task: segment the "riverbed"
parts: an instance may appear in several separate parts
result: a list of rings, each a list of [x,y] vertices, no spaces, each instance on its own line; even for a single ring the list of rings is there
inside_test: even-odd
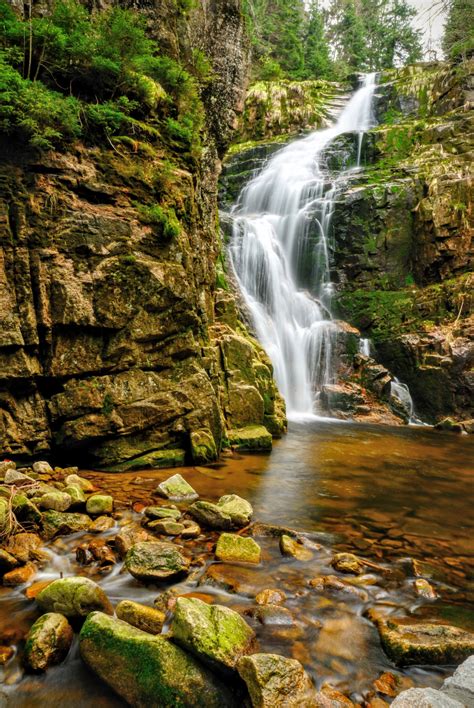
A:
[[[474,525],[472,506],[474,438],[444,433],[421,427],[392,428],[336,422],[308,421],[291,424],[287,435],[275,443],[271,455],[230,454],[213,466],[184,468],[179,470],[202,497],[214,500],[224,494],[237,493],[253,504],[255,520],[290,527],[304,532],[314,558],[305,562],[281,557],[274,537],[258,539],[264,554],[259,568],[220,564],[216,572],[220,587],[202,581],[212,557],[213,535],[207,533],[192,543],[193,554],[201,557],[201,567],[179,586],[181,592],[196,592],[246,613],[256,630],[261,649],[294,657],[303,663],[319,687],[326,681],[361,702],[381,672],[389,670],[401,676],[405,685],[439,686],[450,667],[419,667],[401,670],[395,668],[381,649],[377,631],[364,613],[373,606],[401,614],[440,619],[474,631],[474,586],[472,576]],[[39,677],[24,676],[19,660],[11,660],[3,670],[3,686],[12,706],[124,706],[80,661],[76,643],[64,664]],[[76,564],[75,547],[89,535],[77,534],[50,542],[51,560],[35,580],[85,573],[101,584],[114,604],[125,597],[152,605],[161,588],[141,585],[121,569],[120,562],[106,575]],[[98,486],[114,496],[118,513],[117,526],[139,515],[157,484],[176,470],[147,471],[115,474],[80,471]],[[386,569],[386,573],[368,573],[362,578],[361,595],[327,597],[311,590],[307,582],[316,576],[334,572],[329,564],[333,551],[350,551]],[[22,630],[27,629],[38,614],[33,602],[25,598],[24,589],[0,588],[0,625],[18,633],[20,647]],[[266,624],[252,616],[253,596],[265,586],[284,589],[292,619],[285,613]],[[434,602],[418,597],[414,589],[413,559],[425,562],[424,571],[439,596]]]

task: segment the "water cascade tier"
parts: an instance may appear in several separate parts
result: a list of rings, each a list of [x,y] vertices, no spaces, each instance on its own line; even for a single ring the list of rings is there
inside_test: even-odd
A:
[[[334,125],[296,140],[275,153],[257,176],[245,186],[233,211],[234,222],[230,253],[232,262],[242,293],[251,312],[256,333],[272,361],[277,382],[286,401],[289,417],[317,414],[318,394],[323,386],[335,382],[335,340],[340,327],[332,316],[331,299],[333,288],[330,275],[330,229],[335,200],[341,183],[360,167],[363,135],[373,124],[372,107],[376,74],[367,74],[360,87],[347,102]],[[330,176],[326,167],[325,152],[333,141],[344,133],[355,136],[354,163]]]

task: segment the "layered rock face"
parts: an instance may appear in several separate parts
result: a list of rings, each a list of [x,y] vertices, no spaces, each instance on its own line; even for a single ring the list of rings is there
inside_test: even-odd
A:
[[[106,144],[89,148],[77,143],[67,153],[51,152],[40,156],[2,141],[0,171],[0,434],[1,452],[14,457],[74,451],[94,464],[125,467],[213,460],[228,437],[227,431],[266,423],[275,435],[284,430],[284,408],[276,390],[269,361],[238,319],[227,292],[218,292],[218,319],[214,315],[216,288],[215,265],[219,251],[216,196],[220,160],[240,111],[248,61],[238,0],[205,3],[192,13],[185,28],[173,2],[146,8],[150,31],[170,52],[189,36],[199,37],[216,71],[201,96],[207,117],[202,156],[187,171],[140,144],[135,151]],[[146,217],[146,207],[165,201],[171,194],[180,216],[179,233],[171,233]]]

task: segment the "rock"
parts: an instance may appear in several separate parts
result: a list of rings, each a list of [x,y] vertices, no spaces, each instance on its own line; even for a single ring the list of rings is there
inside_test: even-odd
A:
[[[9,485],[22,486],[26,484],[30,484],[33,482],[32,478],[25,474],[15,469],[9,468],[5,473],[4,480],[4,484]]]
[[[62,662],[68,654],[73,638],[73,631],[68,621],[62,614],[54,613],[48,613],[41,616],[32,626],[27,636],[24,653],[24,661],[27,668],[32,671],[45,671],[51,666]]]
[[[233,669],[238,659],[251,650],[255,636],[254,632],[238,613],[226,607],[219,605],[210,605],[196,598],[177,597],[176,603],[171,625],[171,629],[173,640],[192,653],[205,663],[218,670],[227,672]]]
[[[464,431],[463,424],[456,421],[448,417],[437,423],[434,427],[435,429],[440,430],[446,432],[461,433]]]
[[[58,512],[64,512],[72,505],[72,497],[67,493],[60,491],[56,491],[45,494],[38,499],[38,505],[41,509],[57,511]]]
[[[324,685],[321,690],[315,694],[310,703],[311,708],[356,708],[356,705],[348,698],[346,696],[329,685]],[[379,708],[379,706],[374,706],[371,701],[371,708]]]
[[[147,524],[147,528],[151,530],[155,533],[172,536],[179,536],[185,529],[184,525],[171,519],[155,519],[157,520],[151,521]]]
[[[103,533],[111,529],[115,526],[115,522],[111,517],[107,516],[99,516],[92,522],[88,528],[88,533]]]
[[[160,634],[162,630],[166,617],[165,613],[155,608],[140,604],[130,600],[123,600],[116,606],[115,611],[118,618],[143,631],[153,634]]]
[[[252,425],[241,428],[229,430],[227,436],[231,446],[240,451],[271,451],[272,447],[272,436],[265,426],[261,425]]]
[[[43,543],[40,537],[36,533],[22,532],[10,537],[5,549],[19,561],[23,563],[33,560],[40,560],[43,558],[43,554],[41,550]]]
[[[253,708],[273,708],[277,706],[284,708],[289,708],[306,705],[310,705],[310,696],[313,689],[312,682],[299,661],[274,654],[261,653],[242,657],[237,664],[237,671],[246,684],[251,698]]]
[[[37,474],[51,474],[53,473],[53,469],[50,464],[46,461],[38,461],[34,463],[32,467],[33,471]]]
[[[474,656],[471,656],[459,666],[451,677],[445,680],[441,690],[452,698],[463,702],[467,705],[471,704],[474,705]]]
[[[342,573],[358,575],[362,574],[364,571],[364,565],[358,557],[350,553],[338,553],[332,558],[331,564],[334,569]]]
[[[258,591],[260,582],[256,575],[253,567],[241,565],[230,565],[219,563],[212,563],[200,578],[198,586],[208,585],[230,593],[237,593],[240,595],[253,598]]]
[[[125,561],[125,565],[128,571],[132,575],[139,580],[151,582],[168,578],[188,572],[190,560],[181,553],[179,547],[171,543],[163,542],[140,542],[133,545],[126,554]]]
[[[264,589],[255,596],[255,602],[259,605],[263,605],[267,604],[278,605],[283,604],[286,600],[286,596],[284,592],[277,589]]]
[[[193,462],[198,465],[205,464],[216,460],[217,456],[217,452],[216,443],[213,435],[210,429],[206,428],[191,432],[190,438],[191,450],[191,454]]]
[[[474,434],[474,417],[473,419],[465,420],[462,421],[462,426],[465,432],[469,434]]]
[[[10,646],[6,646],[0,645],[0,666],[4,665],[14,656],[15,652],[14,648]],[[8,706],[8,703],[3,703],[1,699],[2,699],[2,695],[0,692],[0,708],[3,708],[4,706]]]
[[[474,634],[453,626],[438,623],[418,622],[411,619],[385,618],[371,608],[366,615],[375,623],[379,632],[383,648],[396,664],[402,666],[413,664],[457,664],[474,652]]]
[[[41,580],[33,583],[26,588],[25,592],[25,596],[30,600],[34,600],[41,591],[46,587],[54,581],[52,580]]]
[[[393,673],[389,672],[383,672],[373,683],[374,688],[377,692],[394,698],[397,694],[397,679]]]
[[[142,631],[118,619],[111,618],[99,612],[90,614],[83,626],[79,637],[81,657],[92,670],[129,704],[138,708],[175,708],[179,706],[194,708],[221,708],[225,706],[231,708],[237,705],[227,687],[191,656],[162,636],[155,636]]]
[[[287,556],[291,556],[301,561],[310,561],[313,557],[313,553],[292,537],[283,534],[280,537],[279,545],[281,553]]]
[[[113,497],[107,495],[95,494],[87,499],[86,505],[86,509],[87,513],[96,516],[102,515],[109,514],[113,512]]]
[[[417,578],[414,583],[414,587],[417,594],[421,597],[432,600],[437,599],[438,596],[432,585],[424,578]]]
[[[294,624],[294,619],[292,613],[286,608],[279,605],[267,604],[262,605],[258,605],[245,609],[243,614],[256,620],[265,625],[271,625],[290,626]]]
[[[14,556],[4,549],[0,547],[0,574],[7,572],[13,569],[19,565],[19,561]]]
[[[116,561],[116,558],[112,550],[106,542],[104,538],[97,538],[90,541],[87,548],[100,566],[114,565]]]
[[[121,528],[120,532],[115,536],[114,543],[117,550],[121,558],[125,557],[127,553],[133,545],[141,542],[145,542],[153,537],[148,532],[136,526],[132,523],[131,523]]]
[[[65,487],[63,491],[71,497],[71,506],[80,506],[86,502],[86,497],[81,487],[76,484],[72,484],[74,485],[69,485]]]
[[[3,579],[3,585],[12,587],[22,585],[31,580],[37,572],[37,567],[32,563],[28,563],[4,574]]]
[[[85,617],[91,612],[99,610],[108,614],[113,614],[113,609],[105,593],[99,585],[90,579],[85,577],[74,576],[56,580],[51,583],[37,595],[36,600],[40,607],[47,612],[57,612],[69,617]]]
[[[391,708],[465,708],[465,704],[451,698],[442,692],[431,688],[411,688],[399,694],[391,704]]]
[[[149,506],[144,509],[144,513],[147,518],[152,520],[165,519],[172,519],[176,521],[180,518],[182,514],[180,510],[176,508],[163,507],[155,506]]]
[[[94,492],[94,485],[88,480],[76,474],[71,474],[66,477],[65,482],[66,486],[77,486],[85,492]]]
[[[154,492],[170,500],[180,502],[193,501],[199,497],[199,496],[180,474],[176,474],[159,484]]]
[[[251,538],[246,538],[230,533],[223,533],[219,537],[215,551],[216,559],[226,562],[236,561],[259,564],[261,555],[261,547]]]
[[[12,522],[10,514],[10,510],[8,501],[6,499],[0,498],[0,537],[8,534],[12,527]]]
[[[8,470],[15,470],[16,468],[16,464],[14,461],[8,460],[4,460],[0,461],[0,477],[3,477]]]
[[[42,535],[47,541],[59,535],[66,535],[83,531],[88,529],[91,524],[91,520],[88,515],[79,513],[57,512],[53,510],[49,510],[44,513],[42,517]]]
[[[366,591],[349,584],[342,581],[334,575],[329,575],[327,576],[319,576],[310,580],[309,583],[310,587],[319,592],[326,593],[342,593],[353,596],[356,599],[363,602],[367,601],[369,596]]]
[[[202,501],[195,502],[189,509],[189,513],[201,523],[212,528],[221,529],[230,529],[236,527],[243,527],[249,523],[253,512],[251,505],[244,499],[235,494],[222,496],[216,504],[210,502]]]
[[[191,520],[187,520],[183,521],[184,529],[180,537],[183,539],[189,538],[188,539],[198,538],[201,533],[201,529],[199,525],[195,522]]]
[[[17,493],[12,500],[12,508],[18,521],[35,525],[39,525],[42,519],[42,514],[36,505],[25,495],[21,493]]]

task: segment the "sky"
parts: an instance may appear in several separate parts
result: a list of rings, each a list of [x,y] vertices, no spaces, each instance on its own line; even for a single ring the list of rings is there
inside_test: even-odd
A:
[[[417,11],[417,17],[414,24],[423,31],[423,43],[426,55],[425,59],[437,58],[442,59],[441,40],[445,18],[445,14],[439,11],[439,0],[409,0],[409,2]],[[437,57],[430,53],[434,51],[437,53]]]

